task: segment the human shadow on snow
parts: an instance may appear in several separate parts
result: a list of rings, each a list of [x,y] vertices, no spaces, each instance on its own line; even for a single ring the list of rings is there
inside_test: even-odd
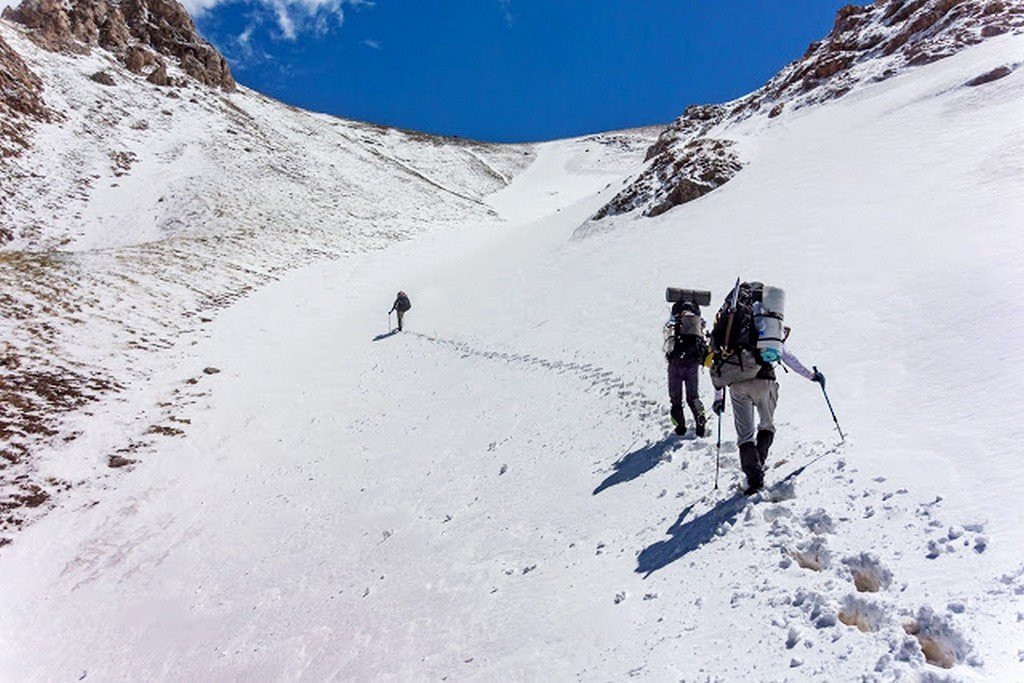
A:
[[[686,518],[693,510],[695,504],[691,504],[683,510],[676,521],[666,532],[672,538],[654,543],[640,552],[638,556],[638,565],[635,571],[647,577],[651,574],[697,549],[712,539],[723,524],[734,522],[739,513],[749,504],[759,501],[776,502],[792,496],[791,490],[784,485],[799,476],[810,466],[832,451],[827,451],[793,471],[780,481],[764,490],[757,498],[749,498],[738,493],[718,502],[712,509],[687,522]]]
[[[649,443],[641,448],[633,451],[620,458],[613,466],[615,471],[609,476],[593,491],[593,496],[606,489],[617,484],[633,480],[655,467],[673,450],[673,446],[677,443],[679,437],[669,436],[656,443]]]
[[[694,503],[683,510],[676,521],[666,532],[673,538],[657,542],[646,548],[639,554],[636,572],[644,574],[644,578],[698,548],[713,538],[721,525],[733,521],[748,502],[747,498],[741,495],[736,495],[718,502],[714,507],[701,515],[687,522],[686,518],[693,511]]]
[[[372,341],[376,342],[390,337],[395,335],[399,332],[396,328],[386,333],[381,333],[374,337]]]

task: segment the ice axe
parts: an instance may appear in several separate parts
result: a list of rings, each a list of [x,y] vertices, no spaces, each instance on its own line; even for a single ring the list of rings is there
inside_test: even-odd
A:
[[[819,383],[828,407],[838,432],[841,438],[841,442],[845,442],[845,437],[838,422],[836,415],[830,401],[823,381]],[[815,374],[820,374],[816,366],[811,366]]]

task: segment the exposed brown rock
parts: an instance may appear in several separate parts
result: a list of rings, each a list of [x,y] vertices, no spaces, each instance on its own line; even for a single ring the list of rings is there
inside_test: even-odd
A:
[[[108,73],[104,71],[99,71],[90,75],[90,79],[103,85],[114,86],[115,82],[112,76]]]
[[[66,4],[61,0],[24,0],[16,9],[5,9],[3,16],[32,29],[29,37],[46,49],[57,51],[86,52],[95,45],[122,55],[127,67],[136,73],[155,63],[144,56],[151,50],[162,56],[176,59],[183,71],[202,83],[231,91],[236,87],[227,62],[213,47],[199,36],[191,19],[184,7],[175,0],[123,0],[119,4],[114,0],[71,0]]]
[[[161,64],[147,76],[147,81],[158,86],[167,86],[171,83],[168,75],[166,66]]]
[[[980,75],[964,84],[973,87],[988,83],[1008,76],[1014,70],[1010,67],[1005,65],[996,68],[990,71]]]
[[[15,156],[28,146],[27,136],[34,123],[52,120],[57,116],[45,106],[42,95],[42,82],[28,67],[18,54],[0,36],[0,157]],[[0,243],[7,241],[11,237],[0,227]]]
[[[125,57],[125,64],[128,69],[134,73],[138,74],[142,74],[145,68],[156,63],[156,58],[151,52],[141,45],[134,45],[127,50]]]
[[[734,151],[732,141],[702,138],[687,143],[681,150],[671,145],[657,155],[652,163],[641,177],[618,194],[592,218],[598,220],[607,216],[627,213],[646,206],[643,216],[656,216],[678,205],[692,201],[710,192],[730,180],[742,167]]]
[[[770,118],[774,118],[780,115],[783,111],[785,106],[783,102],[779,102],[774,105],[769,112],[768,117]]]

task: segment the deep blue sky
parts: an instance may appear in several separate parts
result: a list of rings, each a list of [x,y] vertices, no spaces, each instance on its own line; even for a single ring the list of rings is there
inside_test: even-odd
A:
[[[200,31],[228,57],[238,81],[292,105],[345,117],[434,133],[459,135],[489,141],[541,140],[671,121],[689,104],[726,101],[756,89],[788,62],[801,56],[809,43],[826,35],[843,0],[441,0],[377,0],[373,5],[349,0],[250,0],[221,4],[195,14]],[[283,22],[277,6],[287,8],[288,16]]]

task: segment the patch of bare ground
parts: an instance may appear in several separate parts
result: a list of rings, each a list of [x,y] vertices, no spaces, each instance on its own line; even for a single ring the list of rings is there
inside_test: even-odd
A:
[[[58,434],[58,419],[61,414],[80,408],[101,394],[117,388],[116,384],[104,377],[83,375],[66,369],[29,369],[21,367],[16,357],[9,355],[2,357],[3,371],[0,375],[0,533],[7,533],[23,525],[26,513],[47,503],[54,493],[69,489],[71,485],[63,480],[40,477],[31,458],[34,445]],[[74,439],[76,434],[68,434],[67,439]]]

